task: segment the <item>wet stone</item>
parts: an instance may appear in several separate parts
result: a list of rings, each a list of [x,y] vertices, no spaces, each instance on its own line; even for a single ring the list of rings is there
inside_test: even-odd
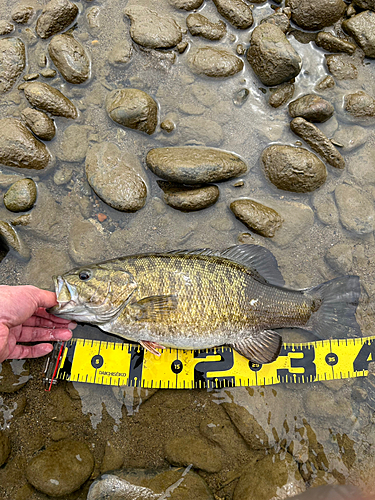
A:
[[[122,66],[127,64],[131,61],[133,50],[131,42],[128,39],[124,39],[115,44],[115,45],[108,55],[108,60],[111,65],[116,66]]]
[[[253,18],[252,11],[249,5],[242,0],[213,0],[218,12],[236,28],[239,29],[246,29],[253,25]]]
[[[69,237],[69,256],[79,265],[89,264],[93,262],[98,261],[104,258],[106,253],[107,247],[105,238],[95,225],[89,221],[73,221]]]
[[[102,473],[113,470],[120,469],[124,462],[124,452],[116,447],[114,444],[109,441],[108,440],[105,449],[103,458],[100,469]]]
[[[86,81],[90,75],[90,59],[84,47],[71,35],[61,34],[53,37],[49,43],[48,50],[50,56],[53,62],[65,80],[73,84],[80,84]]]
[[[11,38],[0,39],[0,95],[10,90],[24,69],[26,60],[25,49],[24,43],[18,38],[9,37]]]
[[[192,185],[206,183],[217,182],[240,176],[247,172],[247,166],[237,155],[218,149],[199,147],[169,147],[165,148],[156,148],[149,151],[146,157],[146,163],[148,167],[153,173],[166,180],[179,183]]]
[[[286,10],[288,11],[286,12],[281,9],[278,9],[275,13],[261,20],[261,24],[266,23],[274,24],[275,25],[279,27],[283,32],[283,33],[287,33],[288,30],[290,25],[290,9]]]
[[[0,20],[0,36],[6,35],[11,33],[14,29],[14,25],[13,24],[9,22],[4,20]]]
[[[312,2],[309,0],[286,0],[286,6],[291,8],[292,21],[305,30],[319,30],[325,27],[333,25],[336,22],[343,16],[346,10],[346,5],[343,0],[315,0]]]
[[[375,10],[375,1],[373,0],[353,0],[352,3],[353,6],[358,7],[361,9],[366,10]]]
[[[125,88],[127,89],[118,89],[109,93],[106,99],[106,109],[108,114],[113,121],[125,127],[145,132],[150,135],[154,133],[157,123],[157,116],[158,110],[156,102],[146,93],[137,89]]]
[[[31,377],[29,370],[29,362],[26,360],[6,360],[0,364],[0,393],[12,393],[16,392],[26,385],[26,384]]]
[[[295,192],[309,192],[318,188],[325,182],[327,175],[326,167],[322,161],[315,155],[306,149],[302,148],[285,145],[272,145],[264,150],[261,157],[265,172],[269,180],[277,187],[283,190]]]
[[[19,24],[27,24],[33,15],[34,14],[34,10],[32,6],[22,5],[18,5],[12,12],[11,16],[13,21]]]
[[[29,260],[31,255],[30,250],[26,245],[12,225],[4,221],[0,221],[0,240],[1,246],[5,246],[6,250],[11,250],[24,260]],[[0,390],[1,393],[1,387]]]
[[[209,120],[202,117],[187,117],[180,120],[179,127],[178,126],[179,140],[179,144],[190,144],[216,147],[220,145],[223,139],[223,131],[220,125],[212,120]]]
[[[365,92],[363,91],[359,91],[355,93],[345,95],[344,102],[344,109],[354,117],[365,124],[374,121],[370,119],[375,117],[375,99]]]
[[[180,54],[184,53],[188,46],[188,42],[184,41],[185,42],[180,42],[176,47],[179,54]]]
[[[283,220],[281,216],[274,210],[262,204],[252,200],[246,199],[240,199],[230,203],[230,208],[236,217],[250,229],[262,236],[272,238],[277,230],[281,227]]]
[[[38,78],[39,78],[39,73],[32,73],[30,74],[31,73],[24,75],[23,78],[25,81],[29,81],[34,80]]]
[[[54,78],[56,75],[56,70],[55,70],[51,68],[47,68],[40,71],[41,76],[43,76],[45,78]]]
[[[48,150],[44,144],[36,139],[21,121],[11,118],[0,119],[0,163],[10,167],[16,167],[40,170],[46,168],[51,162],[52,158]]]
[[[315,87],[315,90],[319,92],[320,91],[322,91],[333,88],[335,86],[335,82],[332,76],[327,76],[322,80],[317,83]]]
[[[45,39],[66,29],[74,20],[78,14],[78,6],[68,0],[51,0],[44,8],[36,23],[36,31],[39,37]]]
[[[358,79],[358,71],[356,67],[348,56],[341,54],[334,54],[330,55],[325,55],[327,66],[329,71],[337,80]]]
[[[86,174],[88,182],[97,195],[106,203],[115,209],[127,212],[134,212],[140,210],[145,205],[147,197],[147,188],[142,178],[127,160],[121,157],[120,151],[114,143],[103,143],[94,146],[89,152],[86,159]]]
[[[248,89],[244,88],[236,92],[233,98],[233,102],[236,106],[241,107],[246,101],[247,100],[250,93],[250,92]]]
[[[10,454],[11,449],[10,442],[8,437],[4,432],[0,430],[0,467],[4,464],[5,464]]]
[[[281,106],[285,104],[289,100],[293,97],[295,89],[294,84],[288,82],[281,85],[275,89],[272,89],[269,99],[269,103],[272,107],[276,108]]]
[[[176,46],[182,39],[182,32],[181,28],[172,17],[166,15],[162,15],[143,6],[134,6],[125,9],[125,13],[131,20],[130,34],[132,39],[141,46],[152,49],[169,48]]]
[[[297,117],[301,117],[311,122],[324,122],[328,120],[334,113],[334,109],[333,105],[324,99],[317,95],[312,94],[308,94],[297,99],[291,102],[288,107],[290,116],[294,118]]]
[[[375,58],[375,12],[367,10],[346,20],[342,24],[343,29],[350,35],[351,35],[359,46],[364,52],[367,57]]]
[[[72,178],[73,172],[72,168],[63,167],[55,172],[53,179],[54,183],[57,185],[64,185],[68,183]]]
[[[361,235],[373,232],[375,225],[375,210],[372,202],[355,188],[347,184],[343,184],[336,187],[335,192],[335,197],[338,208],[340,221],[346,229]]]
[[[30,210],[36,202],[37,194],[37,188],[35,182],[31,179],[26,178],[19,180],[12,185],[4,195],[4,204],[7,209],[13,212],[22,212]]]
[[[330,52],[344,52],[350,55],[354,53],[356,49],[356,45],[352,43],[337,37],[328,32],[319,32],[315,40],[316,45]]]
[[[313,198],[313,205],[317,216],[322,223],[326,225],[337,225],[339,219],[337,207],[331,194],[317,192]]]
[[[160,124],[160,128],[166,132],[169,133],[173,132],[176,126],[174,122],[170,119],[166,119]]]
[[[60,441],[51,445],[46,449],[33,458],[27,467],[26,474],[28,481],[39,491],[51,496],[64,496],[76,491],[89,478],[94,467],[94,459],[92,454],[88,447],[85,443],[77,441]]]
[[[178,184],[175,184],[164,181],[157,181],[159,186],[163,191],[163,199],[166,204],[178,210],[185,212],[201,210],[215,204],[219,197],[219,190],[217,186],[208,186],[193,188],[195,187],[182,186]]]
[[[182,9],[188,11],[198,9],[202,4],[204,0],[169,0],[170,5],[178,9]]]
[[[173,438],[166,443],[165,450],[165,457],[167,461],[173,465],[182,466],[187,466],[192,464],[194,468],[202,470],[211,473],[219,472],[222,468],[222,453],[220,448],[204,438],[191,435],[185,435],[181,437]]]
[[[337,273],[342,275],[351,274],[353,266],[353,261],[352,246],[344,243],[339,243],[334,245],[328,249],[325,255],[325,259],[328,265]]]
[[[345,167],[345,161],[341,154],[337,150],[326,136],[316,126],[302,118],[298,117],[293,119],[290,125],[291,129],[296,135],[300,137],[331,166],[341,169]]]
[[[275,86],[290,80],[299,74],[301,67],[301,59],[280,28],[267,22],[256,27],[252,33],[250,47],[247,52],[247,59],[256,75],[258,76],[264,85]]]
[[[360,147],[365,144],[369,136],[369,132],[365,128],[358,126],[349,126],[341,129],[336,132],[331,140],[335,144],[340,144],[342,152],[350,152]]]
[[[243,69],[243,61],[235,55],[229,50],[211,47],[203,47],[194,50],[189,54],[188,61],[190,67],[193,72],[197,74],[203,74],[210,77],[226,77],[234,75]]]
[[[53,120],[47,116],[44,112],[31,108],[27,108],[22,111],[22,115],[27,125],[35,135],[39,137],[40,139],[48,141],[53,139],[56,132],[56,128]]]
[[[66,128],[61,136],[59,137],[61,141],[58,148],[57,155],[62,161],[71,162],[80,162],[85,159],[88,147],[88,132],[86,126],[78,125],[73,124]]]
[[[224,37],[227,31],[225,23],[221,21],[214,23],[204,16],[198,13],[194,13],[189,15],[186,20],[187,26],[190,32],[194,36],[200,36],[207,39],[212,40],[219,40]]]
[[[45,83],[39,82],[32,82],[26,84],[23,89],[27,100],[33,106],[49,113],[55,116],[61,116],[74,119],[78,116],[78,111],[72,102],[58,90]]]

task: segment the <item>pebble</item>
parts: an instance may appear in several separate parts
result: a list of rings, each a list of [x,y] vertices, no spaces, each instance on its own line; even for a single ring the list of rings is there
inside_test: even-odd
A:
[[[219,40],[224,37],[227,31],[225,23],[221,20],[216,23],[212,22],[206,17],[198,13],[194,13],[187,16],[186,23],[191,35],[196,36],[200,36],[207,39],[214,41],[215,40]]]
[[[151,96],[139,89],[124,88],[115,90],[109,93],[106,99],[106,110],[111,119],[117,123],[125,127],[138,130],[146,133],[150,135],[154,133],[157,123],[158,108],[156,103]]]
[[[7,462],[8,458],[10,454],[11,450],[10,442],[8,437],[4,432],[0,430],[0,467]]]
[[[247,52],[247,59],[255,73],[264,85],[274,86],[288,81],[297,76],[301,69],[302,62],[300,57],[290,43],[281,29],[274,24],[265,23],[256,27],[253,31],[251,36],[250,47]]]
[[[211,443],[206,439],[202,437],[197,437],[193,435],[185,434],[185,436],[173,438],[167,441],[165,448],[165,459],[173,465],[182,466],[188,466],[192,464],[194,468],[202,470],[211,473],[219,472],[222,468],[222,454],[221,450],[218,446]]]
[[[146,163],[148,167],[153,173],[166,180],[173,182],[195,185],[196,184],[213,183],[225,180],[242,175],[247,172],[247,167],[240,157],[232,153],[218,149],[199,147],[168,147],[151,149],[146,156]]]
[[[343,169],[345,166],[345,160],[333,145],[329,139],[313,124],[300,117],[294,118],[290,124],[291,129],[296,135],[300,137],[330,165],[336,168]]]
[[[166,119],[160,124],[160,128],[166,132],[169,133],[173,132],[176,126],[174,122],[170,119]]]
[[[336,132],[331,140],[333,144],[339,144],[343,152],[350,152],[362,146],[367,142],[369,135],[369,131],[359,126],[349,126],[341,129]]]
[[[107,246],[105,238],[95,225],[89,221],[84,221],[78,220],[73,222],[69,236],[69,256],[79,265],[89,264],[96,261],[99,261],[105,257],[107,250]]]
[[[230,208],[236,217],[250,229],[264,237],[272,238],[277,230],[282,226],[283,220],[276,211],[262,204],[250,199],[240,199],[230,203]]]
[[[204,0],[169,0],[169,2],[172,6],[176,8],[181,9],[188,11],[198,9],[202,4]]]
[[[277,108],[285,104],[289,100],[293,97],[295,89],[294,83],[287,82],[272,90],[269,99],[269,103],[272,107]]]
[[[29,362],[26,360],[5,360],[0,365],[0,393],[15,393],[27,384],[31,377],[29,369]],[[1,225],[6,223],[0,223]]]
[[[86,444],[78,441],[68,440],[54,443],[50,445],[43,451],[33,458],[27,467],[26,472],[27,479],[37,490],[50,496],[60,497],[68,495],[79,489],[84,482],[90,477],[94,467],[94,457]]]
[[[43,169],[50,165],[52,161],[51,155],[45,145],[36,139],[34,135],[30,132],[22,122],[13,118],[5,118],[0,121],[0,160],[1,164],[11,167],[16,167],[34,169]]]
[[[166,204],[178,210],[185,212],[201,210],[215,204],[219,197],[219,190],[217,186],[191,187],[183,186],[165,181],[157,181],[158,185],[163,191],[163,199]]]
[[[274,24],[275,25],[279,27],[283,32],[283,33],[287,33],[288,30],[290,26],[290,9],[285,9],[288,11],[286,12],[282,9],[278,9],[275,13],[261,20],[261,24],[266,23]]]
[[[25,120],[26,124],[36,136],[43,140],[48,141],[53,139],[56,133],[56,129],[54,121],[50,118],[43,112],[32,108],[27,108],[22,111],[22,115]]]
[[[45,68],[47,69],[42,69],[40,72],[41,76],[43,76],[45,78],[54,78],[56,75],[56,70],[55,70],[51,68]]]
[[[68,162],[80,162],[85,159],[89,143],[88,138],[88,131],[85,126],[73,124],[67,127],[64,131],[58,146],[57,155],[60,160]]]
[[[0,171],[0,188],[6,188],[8,187],[18,180],[22,179],[23,177],[24,176],[14,174],[2,173],[4,172]]]
[[[3,94],[11,89],[21,74],[25,67],[26,61],[25,47],[23,42],[19,38],[9,37],[0,40],[0,95]]]
[[[324,193],[318,192],[313,196],[313,205],[317,216],[322,223],[326,225],[330,225],[337,226],[339,219],[337,207],[332,196],[332,195]]]
[[[301,117],[308,121],[321,123],[326,121],[334,114],[334,108],[332,104],[319,96],[312,94],[307,94],[291,102],[288,107],[289,113],[292,118]]]
[[[317,91],[322,91],[333,88],[335,86],[335,82],[332,76],[328,75],[316,84],[315,89]]]
[[[134,212],[139,210],[144,207],[147,197],[147,188],[142,178],[132,166],[129,161],[121,157],[120,151],[116,145],[112,143],[102,143],[96,145],[90,149],[86,159],[86,174],[88,182],[96,194],[106,203],[116,210],[127,212]]]
[[[108,61],[111,65],[116,66],[122,66],[127,64],[131,61],[133,53],[133,48],[131,42],[125,38],[115,44],[108,56]]]
[[[348,244],[344,243],[339,243],[334,245],[328,249],[325,255],[325,259],[328,265],[337,273],[342,275],[351,274],[353,267],[353,261],[352,246]]]
[[[39,73],[30,73],[32,74],[28,73],[30,74],[25,74],[23,77],[24,80],[27,81],[35,80],[39,78]]]
[[[77,109],[71,101],[58,90],[45,83],[39,82],[33,82],[25,84],[24,89],[25,96],[31,105],[44,111],[48,112],[52,115],[75,119],[78,115]]]
[[[355,44],[343,39],[337,37],[328,32],[319,32],[315,40],[316,45],[330,52],[344,52],[350,55],[354,54],[356,48]]]
[[[329,55],[325,54],[325,58],[329,72],[338,80],[349,80],[358,78],[358,69],[353,63],[350,57],[346,55],[342,54],[335,54]]]
[[[236,28],[239,29],[246,29],[253,25],[253,18],[252,11],[249,5],[242,0],[213,0],[218,12]]]
[[[355,188],[347,184],[343,184],[336,187],[335,192],[335,197],[338,209],[340,221],[347,230],[352,231],[360,235],[370,233],[374,231],[375,223],[375,210],[372,202]]]
[[[55,172],[53,179],[54,183],[59,186],[67,184],[72,178],[73,172],[72,168],[64,167],[61,168]]]
[[[191,69],[195,74],[203,74],[210,77],[226,77],[234,75],[243,69],[243,61],[227,49],[216,48],[206,46],[208,47],[203,47],[193,50],[189,53],[188,62]]]
[[[359,46],[364,52],[367,57],[375,58],[375,12],[367,10],[346,20],[342,24],[343,29],[350,35],[351,35]]]
[[[345,95],[344,100],[344,109],[360,122],[366,124],[370,124],[374,122],[371,119],[375,117],[375,99],[364,91],[357,91],[356,93],[350,94]]]
[[[198,116],[186,117],[180,120],[178,128],[178,133],[179,143],[188,145],[189,144],[218,147],[222,143],[224,134],[221,126],[214,121]]]
[[[326,181],[327,173],[324,163],[315,155],[309,151],[303,148],[284,145],[272,145],[264,150],[261,157],[266,176],[274,185],[280,189],[288,191],[305,193],[313,191],[321,186]]]
[[[30,210],[34,205],[36,201],[37,195],[37,188],[35,183],[32,179],[26,178],[17,181],[10,187],[4,195],[4,204],[7,209],[13,212],[24,212]]]
[[[11,33],[14,29],[14,25],[11,23],[5,20],[0,20],[0,36],[6,35]]]
[[[6,248],[15,252],[22,259],[26,261],[30,259],[31,254],[30,250],[13,227],[13,226],[6,222],[0,220],[0,240],[4,243]],[[1,385],[0,383],[0,392],[2,392]]]
[[[312,2],[309,0],[286,0],[286,6],[291,8],[292,21],[305,30],[320,30],[325,27],[330,26],[337,22],[344,14],[347,7],[343,0],[315,0]]]
[[[53,62],[65,80],[70,83],[75,84],[80,84],[84,82],[89,78],[91,65],[89,57],[85,49],[72,35],[66,34],[60,34],[53,37],[48,46],[48,52]]]
[[[22,5],[18,5],[12,12],[11,17],[13,21],[19,24],[27,24],[33,15],[34,14],[34,10],[32,6]]]
[[[374,0],[353,0],[352,5],[361,9],[367,10],[368,9],[374,11],[375,9],[375,5]]]
[[[74,20],[78,14],[79,10],[76,4],[73,3],[68,0],[51,0],[43,9],[41,14],[38,19],[36,25],[36,32],[40,38],[45,39],[66,29]]]
[[[175,47],[182,39],[182,32],[181,28],[172,17],[165,14],[160,14],[143,6],[134,5],[125,9],[125,13],[131,20],[130,34],[132,39],[141,46],[152,49],[169,48]]]
[[[233,98],[233,102],[235,106],[240,107],[246,102],[248,98],[250,93],[249,89],[245,88],[238,90],[235,94]]]

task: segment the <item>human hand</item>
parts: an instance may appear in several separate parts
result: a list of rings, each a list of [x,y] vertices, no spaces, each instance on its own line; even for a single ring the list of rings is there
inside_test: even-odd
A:
[[[12,286],[0,285],[0,363],[6,359],[33,358],[39,357],[49,353],[53,348],[52,343],[41,343],[30,346],[21,345],[18,343],[53,341],[60,340],[64,341],[69,340],[72,336],[71,330],[75,328],[76,323],[65,319],[59,318],[47,313],[45,309],[57,304],[55,293],[32,286]]]

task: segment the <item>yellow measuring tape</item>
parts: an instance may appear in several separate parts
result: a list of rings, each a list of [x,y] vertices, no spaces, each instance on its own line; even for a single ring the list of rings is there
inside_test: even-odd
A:
[[[375,336],[359,338],[327,340],[299,344],[291,343],[284,343],[279,356],[273,363],[261,365],[250,362],[231,348],[227,347],[219,347],[195,351],[187,350],[165,349],[159,358],[135,344],[121,343],[81,339],[73,339],[65,344],[56,374],[57,379],[107,385],[153,388],[187,389],[269,385],[281,383],[302,383],[367,376],[368,372],[368,364],[375,359]]]

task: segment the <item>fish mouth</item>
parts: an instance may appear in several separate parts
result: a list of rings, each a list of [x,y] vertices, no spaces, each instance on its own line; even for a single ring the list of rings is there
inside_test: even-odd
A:
[[[70,283],[60,276],[54,276],[53,278],[55,287],[55,291],[58,304],[47,310],[50,313],[56,315],[61,315],[70,312],[74,311],[78,304],[78,293],[75,286],[70,284]]]

